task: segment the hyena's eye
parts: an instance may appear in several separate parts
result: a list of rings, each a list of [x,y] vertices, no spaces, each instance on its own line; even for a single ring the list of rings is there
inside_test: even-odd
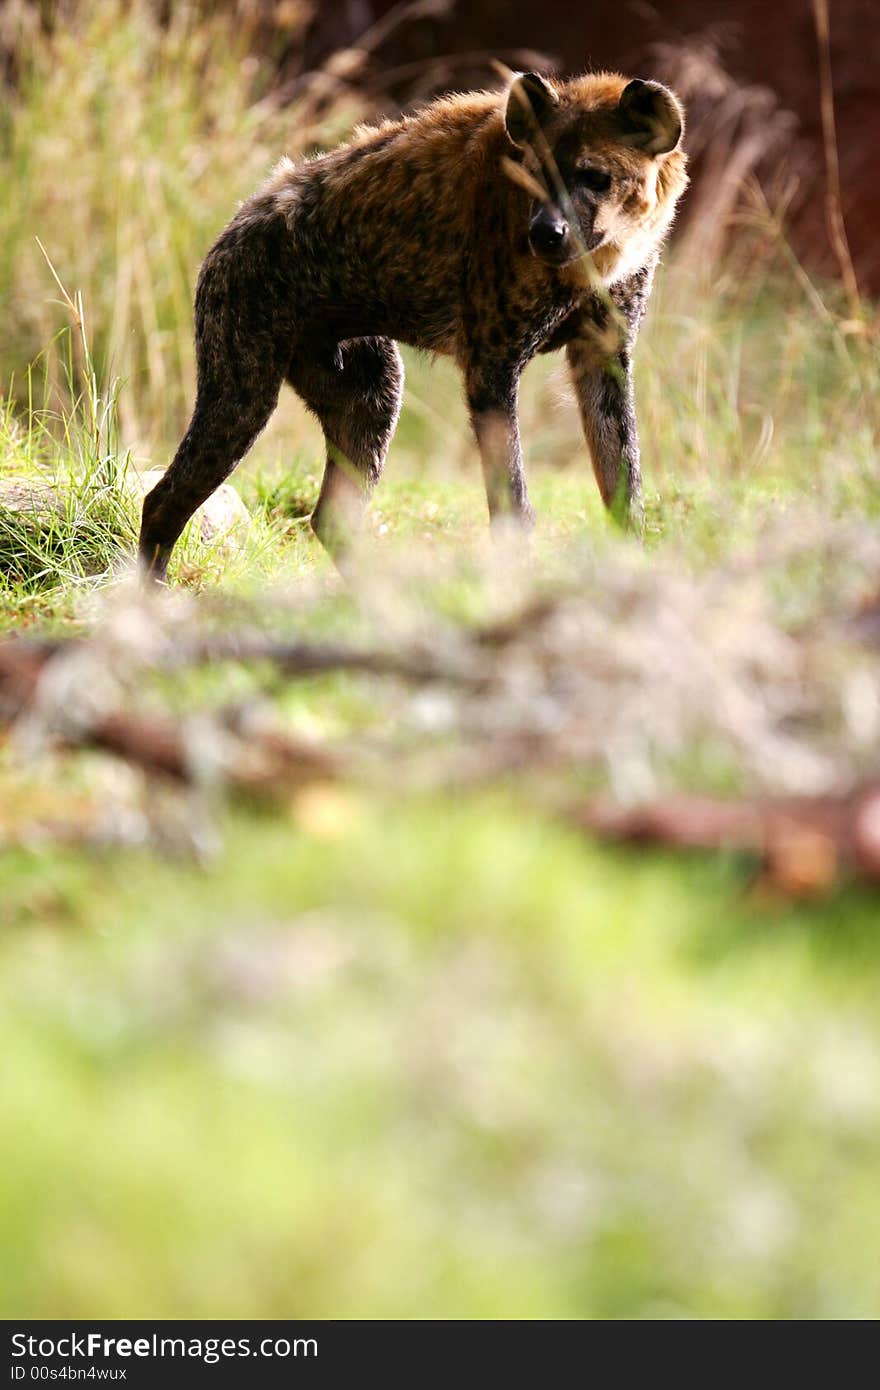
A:
[[[591,191],[599,193],[608,191],[611,185],[611,178],[608,173],[597,168],[586,167],[579,170],[577,174],[577,181],[579,185]]]

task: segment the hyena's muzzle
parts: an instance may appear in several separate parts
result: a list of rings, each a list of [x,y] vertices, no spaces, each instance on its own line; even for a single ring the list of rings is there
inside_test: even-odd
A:
[[[558,202],[549,200],[533,202],[528,229],[528,240],[531,253],[547,264],[554,266],[564,265],[596,249],[604,238],[594,230],[592,216],[586,226],[583,213],[578,219],[568,214]]]

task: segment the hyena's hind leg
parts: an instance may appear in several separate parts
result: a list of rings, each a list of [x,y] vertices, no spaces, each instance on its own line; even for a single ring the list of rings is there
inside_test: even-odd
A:
[[[276,404],[282,377],[274,378],[267,375],[252,383],[250,391],[235,390],[231,379],[226,391],[200,390],[191,422],[170,467],[144,501],[139,544],[140,562],[147,576],[156,580],[164,580],[172,550],[190,517],[229,475],[263,429]]]
[[[404,368],[396,343],[380,336],[343,341],[321,353],[297,351],[287,373],[289,382],[321,422],[327,446],[326,466],[320,494],[312,519],[313,530],[333,558],[341,558],[351,537],[357,534],[370,493],[378,482],[399,415],[403,392]]]
[[[284,375],[292,332],[291,316],[282,285],[274,283],[272,266],[279,258],[271,238],[273,227],[256,223],[252,225],[233,223],[212,250],[201,272],[196,297],[196,349],[198,376],[197,398],[191,422],[168,470],[144,501],[139,546],[142,567],[152,579],[164,579],[172,549],[192,514],[229,475],[263,429],[275,407]]]

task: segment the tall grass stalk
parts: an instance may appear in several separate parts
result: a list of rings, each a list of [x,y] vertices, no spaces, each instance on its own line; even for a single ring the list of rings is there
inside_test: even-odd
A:
[[[21,418],[11,388],[0,415],[0,590],[7,595],[55,589],[109,573],[129,549],[134,539],[134,505],[129,452],[122,447],[119,436],[120,383],[117,377],[102,387],[88,336],[82,292],[68,292],[42,243],[38,243],[72,323],[61,330],[27,372],[27,409]],[[60,374],[65,386],[63,407],[53,407],[53,382]]]

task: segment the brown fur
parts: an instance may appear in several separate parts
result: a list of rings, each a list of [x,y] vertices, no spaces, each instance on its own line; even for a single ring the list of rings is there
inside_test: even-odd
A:
[[[687,178],[678,139],[681,111],[671,94],[653,84],[631,84],[617,74],[595,74],[556,84],[527,74],[505,94],[479,92],[440,100],[419,113],[356,132],[349,144],[300,164],[283,159],[262,189],[244,204],[204,260],[195,300],[199,389],[193,419],[170,469],[145,502],[140,551],[147,570],[163,577],[172,546],[192,511],[225,478],[267,421],[286,379],[322,422],[327,442],[327,471],[313,522],[318,535],[338,554],[378,479],[399,411],[403,377],[396,341],[456,357],[461,369],[483,463],[491,515],[530,516],[518,437],[516,398],[520,373],[535,352],[566,346],[599,486],[606,501],[638,523],[641,503],[630,359],[657,257]],[[536,252],[537,238],[556,236],[562,225],[566,234],[558,246]],[[604,192],[581,186],[584,179],[610,182]]]

